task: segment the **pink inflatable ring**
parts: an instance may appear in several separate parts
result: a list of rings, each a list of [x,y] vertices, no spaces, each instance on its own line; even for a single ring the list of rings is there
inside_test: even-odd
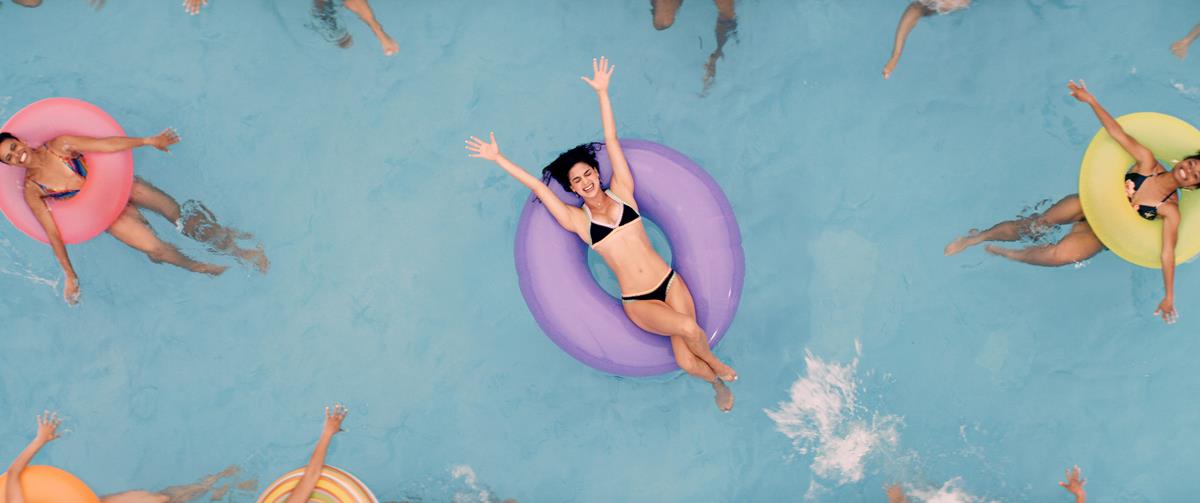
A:
[[[88,170],[83,188],[73,198],[62,200],[46,199],[65,244],[82,243],[105,231],[116,219],[128,203],[133,179],[133,160],[130,150],[116,153],[86,153],[83,158]],[[57,97],[44,99],[31,104],[14,114],[0,129],[13,135],[30,146],[41,145],[59,136],[68,135],[95,137],[125,136],[125,132],[113,118],[97,106],[78,99]],[[32,238],[48,243],[47,235],[24,199],[25,169],[4,165],[0,169],[0,210],[13,225]]]

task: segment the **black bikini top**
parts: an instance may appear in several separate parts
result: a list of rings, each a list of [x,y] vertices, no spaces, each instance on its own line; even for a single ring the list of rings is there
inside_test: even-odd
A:
[[[592,217],[590,210],[585,203],[584,208],[590,222],[589,231],[589,235],[592,248],[596,247],[599,243],[609,236],[612,232],[633,222],[640,218],[640,214],[630,206],[614,195],[609,190],[604,193],[614,200],[622,204],[622,211],[617,225],[612,227],[597,223]]]
[[[1146,180],[1159,175],[1144,175],[1133,172],[1125,174],[1125,181],[1132,181],[1135,194]],[[1137,205],[1137,213],[1143,218],[1149,220],[1155,220],[1157,216],[1157,205],[1152,206],[1148,205]],[[1170,192],[1162,200],[1159,204],[1165,202],[1176,193]]]

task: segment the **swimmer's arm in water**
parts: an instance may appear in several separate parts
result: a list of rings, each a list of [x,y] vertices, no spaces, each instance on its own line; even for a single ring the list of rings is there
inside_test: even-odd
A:
[[[1188,34],[1181,39],[1175,42],[1171,46],[1171,52],[1181,59],[1185,58],[1187,55],[1189,46],[1196,38],[1200,37],[1200,24],[1197,24]]]
[[[593,78],[581,77],[588,85],[594,89],[598,96],[605,140],[606,151],[613,169],[613,175],[609,185],[611,189],[624,199],[631,200],[634,192],[634,180],[618,139],[614,116],[608,92],[608,88],[615,65],[610,65],[606,57],[602,57],[598,60],[593,59]]]
[[[1082,479],[1079,467],[1077,465],[1072,469],[1066,469],[1066,476],[1067,480],[1058,484],[1076,497],[1076,503],[1085,503],[1086,499],[1086,493],[1083,486],[1086,484],[1086,479]]]
[[[20,479],[23,471],[46,443],[58,438],[56,430],[60,422],[56,413],[51,413],[47,411],[35,418],[38,424],[38,430],[34,440],[16,457],[7,470],[8,477],[4,497],[6,503],[24,503]]]
[[[1155,311],[1155,315],[1159,316],[1167,323],[1174,323],[1178,317],[1174,304],[1175,249],[1177,240],[1178,227],[1180,220],[1180,213],[1176,203],[1166,203],[1158,206],[1158,216],[1163,220],[1163,228],[1161,261],[1165,293],[1164,297]]]
[[[1077,85],[1073,80],[1068,83],[1069,93],[1079,101],[1089,105],[1109,135],[1123,147],[1137,161],[1136,173],[1151,174],[1157,165],[1157,161],[1151,151],[1136,141],[1132,136],[1128,135],[1116,120],[1100,105],[1096,99],[1087,89],[1085,82],[1081,80]]]
[[[47,236],[55,256],[63,270],[65,278],[64,293],[64,299],[71,304],[78,302],[79,292],[78,278],[71,262],[57,225],[40,191],[34,182],[27,180],[24,192],[24,197],[27,204],[30,208],[36,219],[43,228]]]
[[[326,417],[322,433],[301,479],[289,496],[285,503],[304,503],[308,502],[319,481],[322,469],[325,465],[325,459],[332,436],[341,431],[341,424],[349,410],[340,404],[336,404],[332,410],[326,406],[325,413]]]
[[[503,156],[500,152],[493,133],[490,133],[490,143],[485,143],[474,135],[467,141],[466,149],[472,152],[469,156],[493,161],[534,193],[562,227],[571,232],[578,234],[581,227],[581,219],[585,218],[582,210],[568,206],[554,194],[546,184]]]
[[[89,152],[107,153],[124,151],[139,147],[150,146],[165,152],[169,151],[169,147],[180,140],[178,135],[173,129],[169,128],[154,136],[140,138],[130,137],[113,137],[99,138],[80,136],[60,136],[50,141],[48,146],[53,150],[69,155],[74,155]]]

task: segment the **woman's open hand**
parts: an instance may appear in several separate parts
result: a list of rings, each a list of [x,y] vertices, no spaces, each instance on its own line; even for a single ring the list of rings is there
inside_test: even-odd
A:
[[[77,276],[68,276],[65,280],[63,295],[64,300],[70,305],[74,305],[78,303],[81,296],[79,282]]]
[[[164,152],[169,152],[169,147],[179,142],[180,138],[179,136],[173,128],[168,128],[157,135],[146,138],[146,144]]]
[[[195,15],[199,13],[202,7],[206,6],[209,0],[183,0],[183,6],[186,12],[190,15]]]
[[[59,437],[57,429],[61,423],[61,419],[59,419],[56,412],[44,411],[42,415],[37,416],[36,419],[38,426],[36,437],[36,441],[44,444]]]
[[[468,155],[471,157],[480,158],[492,161],[496,161],[500,155],[500,151],[493,132],[489,133],[490,143],[486,143],[482,140],[474,136],[467,140],[465,148],[473,153]]]
[[[1162,300],[1154,314],[1160,317],[1168,324],[1174,324],[1178,319],[1178,313],[1175,308],[1173,302],[1173,298],[1167,297]]]
[[[339,403],[331,407],[325,407],[325,422],[323,431],[323,435],[331,436],[343,430],[341,428],[342,422],[348,413],[348,408]]]
[[[1086,87],[1086,83],[1081,79],[1077,85],[1074,80],[1069,81],[1068,86],[1071,96],[1084,103],[1095,103],[1095,98],[1088,90]]]
[[[593,58],[593,77],[590,79],[585,76],[580,78],[584,81],[598,93],[607,92],[613,70],[616,65],[610,65],[606,57],[602,57],[598,60]]]
[[[1084,486],[1086,483],[1086,479],[1081,479],[1080,467],[1076,466],[1072,469],[1066,469],[1066,482],[1060,482],[1060,486],[1064,487],[1068,491],[1077,497],[1081,497],[1085,496]]]

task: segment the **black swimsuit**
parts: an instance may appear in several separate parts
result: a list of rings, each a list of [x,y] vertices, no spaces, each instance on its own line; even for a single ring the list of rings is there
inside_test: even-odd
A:
[[[612,227],[595,222],[588,207],[584,204],[584,209],[590,222],[589,231],[590,244],[593,249],[602,241],[617,230],[640,219],[640,214],[634,209],[609,191],[605,193],[614,200],[622,204],[622,212],[617,225]],[[675,276],[675,272],[670,269],[666,276],[654,290],[646,293],[627,296],[622,296],[622,301],[656,300],[665,302],[670,286]]]
[[[1124,180],[1133,182],[1135,195],[1140,188],[1145,180],[1167,172],[1151,175],[1144,175],[1134,172],[1127,173]],[[1142,217],[1147,220],[1155,220],[1157,216],[1157,209],[1158,205],[1151,206],[1147,205],[1138,205],[1136,211]],[[1159,203],[1160,205],[1166,201],[1176,193],[1172,191]],[[1132,196],[1130,200],[1132,204]]]

